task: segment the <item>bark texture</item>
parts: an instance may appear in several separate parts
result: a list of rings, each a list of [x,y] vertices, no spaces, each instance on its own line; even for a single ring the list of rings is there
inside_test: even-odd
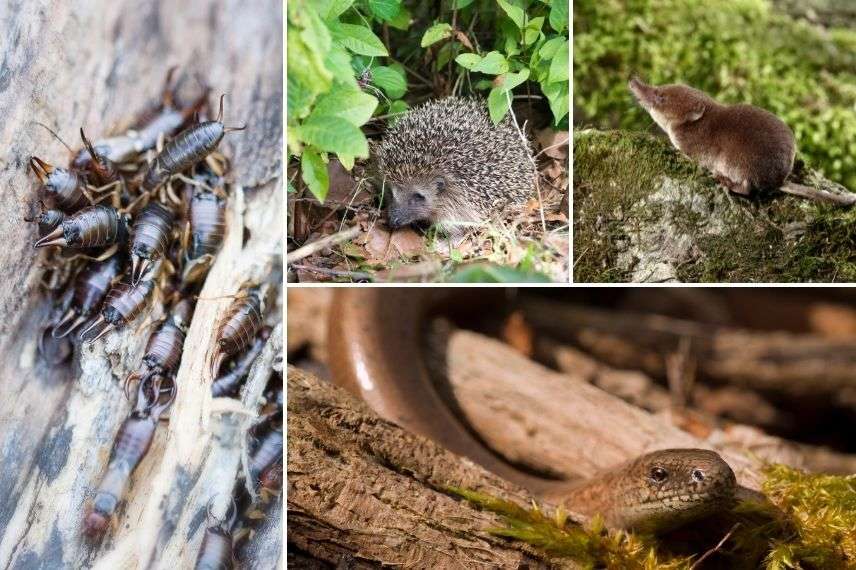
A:
[[[254,418],[264,386],[283,349],[281,327],[276,329],[255,368],[242,402],[212,400],[204,371],[216,322],[242,283],[281,280],[282,5],[272,1],[202,0],[178,3],[154,0],[147,2],[12,2],[0,7],[0,107],[5,115],[0,127],[0,197],[4,213],[0,218],[0,264],[5,276],[0,285],[0,371],[5,394],[0,403],[0,565],[5,568],[192,568],[205,525],[205,507],[211,497],[227,497],[241,462],[246,430]],[[81,125],[91,139],[122,131],[138,113],[157,103],[168,67],[176,66],[183,101],[200,92],[200,81],[212,88],[212,99],[227,92],[224,123],[247,126],[247,131],[227,135],[219,149],[232,161],[227,237],[201,293],[178,375],[178,398],[148,454],[132,477],[131,487],[110,537],[96,544],[83,540],[80,529],[85,508],[105,467],[112,440],[129,409],[118,382],[137,366],[150,328],[142,328],[160,315],[157,311],[104,341],[78,350],[72,366],[49,369],[37,356],[36,337],[49,307],[37,288],[40,273],[33,225],[22,221],[36,202],[36,182],[25,166],[31,154],[65,167],[69,152],[32,120],[47,124],[76,149]],[[251,540],[265,542],[242,550],[248,568],[278,568],[282,557],[277,531],[258,532]],[[282,525],[273,507],[270,524]]]

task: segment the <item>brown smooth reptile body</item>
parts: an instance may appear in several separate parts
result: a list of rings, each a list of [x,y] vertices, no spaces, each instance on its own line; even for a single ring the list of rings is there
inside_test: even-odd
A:
[[[440,314],[464,317],[492,311],[500,315],[506,295],[501,289],[378,289],[339,289],[330,312],[328,348],[330,366],[334,382],[364,399],[378,414],[418,434],[431,438],[453,452],[470,458],[489,470],[534,492],[550,502],[585,516],[602,515],[608,526],[656,532],[670,529],[731,506],[738,491],[735,475],[727,463],[715,452],[701,449],[671,449],[652,452],[578,482],[549,481],[521,471],[506,462],[483,444],[457,417],[434,386],[423,359],[422,331],[429,319]]]

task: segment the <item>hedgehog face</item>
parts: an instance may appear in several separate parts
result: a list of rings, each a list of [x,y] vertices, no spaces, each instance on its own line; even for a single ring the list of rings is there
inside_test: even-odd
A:
[[[437,206],[441,198],[441,194],[445,189],[446,181],[441,175],[418,180],[413,180],[406,184],[392,184],[391,189],[391,195],[387,208],[387,220],[391,229],[397,229],[418,222],[433,222],[437,211]]]
[[[656,123],[668,133],[675,127],[701,118],[711,101],[709,97],[699,90],[683,85],[666,85],[658,86],[648,85],[639,79],[634,77],[629,83],[629,88],[643,108],[649,113]]]

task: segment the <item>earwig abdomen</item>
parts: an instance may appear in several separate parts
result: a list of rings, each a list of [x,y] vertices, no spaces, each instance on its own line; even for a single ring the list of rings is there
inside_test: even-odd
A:
[[[203,537],[196,563],[194,567],[195,570],[231,570],[233,567],[233,545],[231,532],[219,525],[215,525],[207,528]]]
[[[225,135],[225,127],[221,121],[207,121],[193,126],[183,131],[165,146],[162,152],[158,154],[150,165],[143,181],[142,187],[143,191],[150,191],[164,183],[173,175],[188,169],[214,151]]]
[[[263,322],[262,309],[263,304],[260,289],[252,288],[244,295],[233,302],[219,323],[216,336],[217,350],[212,363],[211,376],[216,377],[223,359],[236,354],[246,349],[255,337]]]
[[[75,171],[53,166],[35,156],[30,158],[30,167],[43,185],[41,192],[46,199],[50,201],[59,209],[68,213],[74,212],[88,205],[88,201],[82,190],[83,182]]]
[[[24,218],[25,221],[37,223],[39,236],[42,237],[53,231],[56,227],[60,225],[65,218],[65,213],[57,209],[43,209],[39,214],[32,218]]]
[[[252,346],[235,363],[234,367],[228,372],[214,381],[212,385],[212,397],[221,397],[230,396],[237,392],[239,386],[241,381],[249,372],[252,365],[263,349],[271,331],[270,327],[263,327]]]
[[[190,202],[189,213],[191,233],[191,241],[188,254],[188,259],[195,259],[207,254],[215,255],[223,242],[226,227],[225,218],[225,201],[214,193],[200,189],[195,189]]]
[[[248,468],[254,485],[258,483],[262,483],[262,476],[269,470],[275,467],[278,461],[281,461],[283,452],[283,434],[281,425],[272,428],[261,437],[258,446],[255,451],[251,456]]]
[[[60,322],[55,326],[53,334],[56,338],[64,337],[86,321],[93,314],[104,299],[114,280],[121,274],[123,269],[124,255],[118,252],[103,262],[92,261],[80,274],[75,281],[72,296],[72,306],[65,314]]]
[[[172,236],[172,229],[174,218],[172,211],[157,203],[152,203],[145,207],[135,221],[133,228],[133,235],[130,248],[132,259],[131,283],[136,285],[149,270],[154,262],[162,256],[169,246]]]
[[[100,327],[101,331],[87,342],[93,342],[114,329],[126,325],[135,319],[146,307],[150,299],[154,286],[154,281],[141,281],[135,286],[121,282],[114,285],[107,295],[98,318],[80,334],[81,338],[85,339],[92,330]]]
[[[153,440],[158,418],[135,410],[122,424],[114,440],[114,444],[105,473],[99,485],[91,508],[84,521],[84,530],[87,535],[98,536],[106,530],[129,484],[130,476],[147,452]]]
[[[168,374],[176,369],[180,361],[186,332],[192,315],[193,305],[189,300],[182,300],[176,306],[171,316],[150,336],[143,361],[147,371],[159,374]]]
[[[55,245],[77,248],[99,247],[127,241],[128,231],[126,218],[114,208],[101,205],[95,205],[83,209],[70,216],[66,217],[59,226],[36,242],[35,247],[37,248]]]

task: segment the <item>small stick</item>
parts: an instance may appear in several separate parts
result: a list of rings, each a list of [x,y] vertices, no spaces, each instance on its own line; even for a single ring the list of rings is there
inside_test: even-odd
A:
[[[737,522],[729,531],[720,541],[715,547],[709,550],[691,566],[690,570],[693,570],[700,566],[703,561],[715,552],[719,550],[725,542],[735,531],[739,527],[741,523]]]
[[[362,231],[358,225],[347,229],[324,237],[313,242],[307,244],[287,254],[286,263],[291,264],[317,252],[327,247],[347,241],[356,237]]]
[[[291,268],[337,277],[347,277],[359,281],[372,281],[373,277],[368,273],[324,268],[320,267],[298,264],[294,264]]]

